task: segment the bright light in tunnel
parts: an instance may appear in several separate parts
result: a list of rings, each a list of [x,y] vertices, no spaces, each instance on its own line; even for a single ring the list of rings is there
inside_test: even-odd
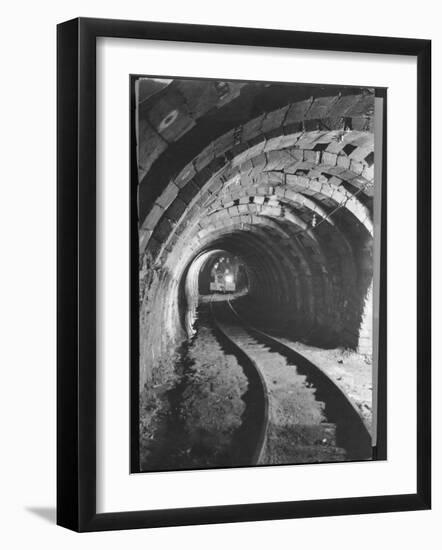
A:
[[[225,276],[225,282],[228,283],[233,283],[233,276],[229,274]]]

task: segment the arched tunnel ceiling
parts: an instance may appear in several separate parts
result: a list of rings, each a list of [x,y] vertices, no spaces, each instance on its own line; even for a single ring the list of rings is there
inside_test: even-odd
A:
[[[307,321],[332,326],[338,331],[347,330],[361,313],[361,304],[353,308],[354,294],[365,294],[371,275],[371,240],[373,229],[372,211],[374,170],[374,92],[368,89],[188,80],[141,82],[138,116],[138,157],[140,181],[138,192],[140,257],[154,269],[165,269],[177,284],[194,259],[209,250],[222,249],[240,255],[248,263],[251,285],[268,301],[290,310],[290,316],[302,315]]]

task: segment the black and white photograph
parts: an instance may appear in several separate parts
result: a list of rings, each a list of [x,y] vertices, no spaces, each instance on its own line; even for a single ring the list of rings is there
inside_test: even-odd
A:
[[[384,113],[387,95],[385,89],[300,83],[219,80],[131,74],[131,318],[132,322],[131,473],[143,472],[364,461],[386,459],[385,365],[379,354],[380,257],[384,221],[382,215]]]
[[[225,0],[222,5],[201,0],[157,2],[86,0],[24,2],[4,3],[2,34],[2,166],[1,258],[2,359],[1,548],[23,550],[41,545],[47,550],[146,548],[158,550],[270,550],[288,547],[335,550],[433,549],[440,538],[442,515],[442,400],[437,397],[442,381],[442,284],[441,214],[442,184],[432,181],[433,167],[439,175],[441,101],[442,89],[442,36],[436,1],[426,0],[401,6],[381,0],[302,3]]]

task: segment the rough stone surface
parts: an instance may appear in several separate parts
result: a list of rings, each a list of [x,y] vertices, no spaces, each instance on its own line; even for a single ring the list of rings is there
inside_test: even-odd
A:
[[[307,335],[321,345],[368,350],[371,342],[369,313],[366,307],[367,293],[371,283],[372,204],[374,171],[373,94],[360,90],[314,96],[306,89],[306,95],[278,105],[263,96],[254,104],[255,91],[243,84],[198,89],[202,92],[196,97],[184,81],[176,81],[161,91],[161,102],[149,97],[140,109],[139,170],[143,179],[139,187],[140,263],[148,265],[142,284],[141,360],[143,382],[152,379],[151,363],[165,361],[164,373],[171,369],[167,356],[185,336],[181,319],[185,301],[180,289],[190,263],[204,250],[215,247],[229,250],[241,256],[250,267],[251,295],[257,298],[256,316],[265,310],[270,319],[276,319],[293,335]]]

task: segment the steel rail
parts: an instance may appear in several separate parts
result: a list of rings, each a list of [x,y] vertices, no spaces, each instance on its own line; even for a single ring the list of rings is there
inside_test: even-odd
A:
[[[249,392],[251,387],[258,394],[258,398],[263,404],[261,424],[259,427],[257,441],[251,459],[251,465],[263,464],[266,448],[269,417],[269,404],[267,384],[258,365],[249,355],[234,339],[230,337],[213,311],[213,300],[210,300],[209,305],[212,320],[216,330],[223,340],[228,342],[229,346],[233,349],[234,353],[238,358],[249,383]]]
[[[355,461],[361,458],[355,449],[361,444],[365,449],[372,448],[372,437],[365,423],[355,405],[347,396],[344,392],[324,371],[300,353],[296,351],[278,338],[270,335],[255,327],[243,319],[231,303],[227,298],[227,303],[233,313],[243,327],[258,341],[266,344],[283,355],[293,363],[298,366],[302,367],[309,377],[315,380],[314,386],[325,388],[333,401],[333,408],[339,412],[340,420],[332,419],[337,425],[345,423],[346,427],[351,427],[351,431],[357,434],[357,439],[350,447],[350,455],[356,452]],[[326,403],[326,407],[331,405],[331,402]]]

